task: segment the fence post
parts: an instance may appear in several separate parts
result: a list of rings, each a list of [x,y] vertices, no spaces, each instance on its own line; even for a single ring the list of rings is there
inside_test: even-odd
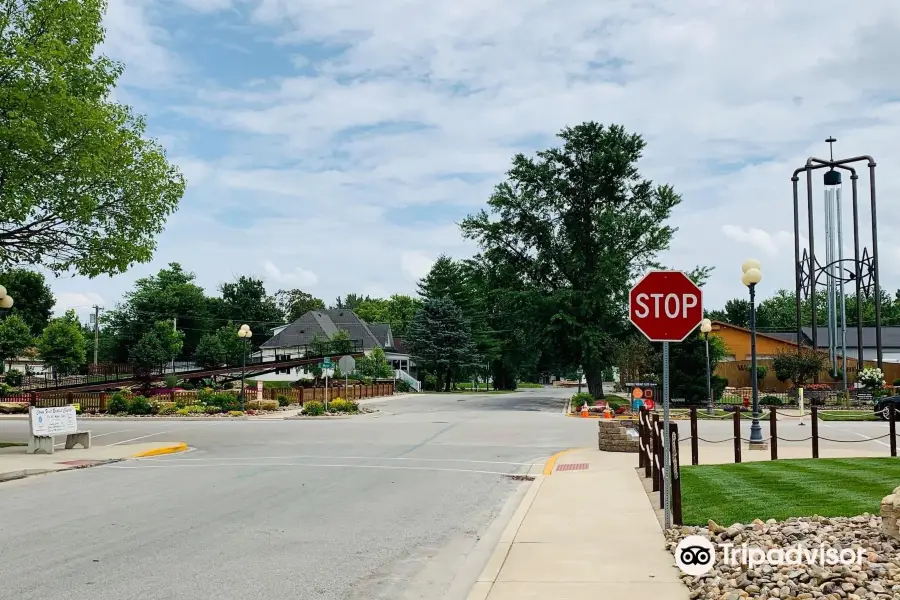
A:
[[[645,427],[644,423],[645,409],[642,405],[639,410],[638,417],[639,448],[639,468],[644,470],[645,464]]]
[[[679,526],[683,524],[682,507],[682,500],[680,480],[679,439],[678,427],[677,423],[670,423],[670,430],[668,434],[670,438],[671,473],[672,481],[671,485],[672,515],[673,524]]]
[[[652,491],[656,492],[660,490],[660,466],[658,459],[660,445],[657,438],[657,424],[659,420],[659,415],[653,413],[651,423],[652,455]]]
[[[298,401],[301,406],[304,404],[304,389],[301,385],[298,390]]]
[[[893,404],[889,404],[889,421],[890,443],[890,451],[892,457],[897,457],[896,425],[896,412]]]
[[[29,399],[29,403],[32,407],[36,407],[37,405],[37,399],[38,397],[36,392],[30,392]]]
[[[691,445],[691,455],[692,465],[699,465],[699,450],[698,427],[698,413],[696,405],[690,408]]]
[[[73,397],[73,393],[71,392],[66,392],[65,397],[65,403],[66,405],[70,405],[74,403]]]
[[[814,405],[810,407],[811,420],[812,448],[813,458],[819,458],[818,421],[818,407]]]
[[[659,496],[660,508],[664,510],[665,506],[666,496],[665,489],[670,486],[670,482],[666,478],[666,468],[663,436],[667,436],[668,432],[663,429],[663,421],[657,421],[657,439],[659,442],[658,446],[660,448],[658,456],[660,468],[660,482],[661,486]],[[669,458],[671,459],[671,454]]]
[[[778,460],[778,450],[777,427],[777,414],[775,405],[769,408],[770,412],[770,440],[771,460]]]
[[[107,408],[107,393],[103,392],[100,392],[99,401],[99,412],[106,412]]]
[[[735,409],[733,422],[734,436],[734,455],[735,463],[741,463],[741,414],[742,406],[736,406]]]

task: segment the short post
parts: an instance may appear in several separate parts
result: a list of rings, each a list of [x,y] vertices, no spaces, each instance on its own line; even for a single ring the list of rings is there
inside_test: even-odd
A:
[[[771,460],[778,460],[777,427],[777,414],[775,406],[769,407],[770,413],[769,417],[770,419],[770,440]]]
[[[734,453],[735,463],[741,463],[741,408],[739,406],[735,408],[733,423],[734,434]]]
[[[679,441],[679,435],[677,423],[670,423],[670,430],[668,434],[670,439],[671,457],[671,475],[672,481],[671,490],[672,498],[672,517],[674,525],[679,526],[683,524],[682,507],[682,500],[680,478]]]
[[[698,427],[698,413],[696,405],[690,408],[691,445],[691,451],[692,465],[699,465],[699,450]]]
[[[652,466],[652,491],[656,492],[660,490],[661,486],[661,477],[659,457],[661,445],[657,435],[658,431],[657,427],[659,420],[659,415],[655,413],[652,417],[651,426],[652,450],[653,463]]]
[[[889,421],[890,443],[890,450],[892,458],[897,456],[896,422],[896,413],[894,404],[889,404]]]
[[[660,474],[659,478],[661,487],[659,496],[660,502],[660,508],[668,510],[671,506],[667,506],[667,500],[670,482],[668,481],[669,473],[668,465],[666,461],[669,457],[665,449],[668,444],[668,433],[664,431],[664,421],[657,421],[657,439],[660,443],[660,449],[658,456],[660,467]]]
[[[642,469],[645,467],[645,428],[644,419],[645,415],[644,408],[640,407],[638,415],[638,422],[639,444],[640,448],[639,453],[639,468]]]
[[[813,458],[819,458],[818,422],[818,407],[814,405],[810,407],[810,409],[812,432],[812,448]]]
[[[645,461],[644,465],[645,477],[649,479],[652,477],[652,454],[650,426],[650,412],[644,409],[646,411],[644,417],[644,431],[645,453]]]

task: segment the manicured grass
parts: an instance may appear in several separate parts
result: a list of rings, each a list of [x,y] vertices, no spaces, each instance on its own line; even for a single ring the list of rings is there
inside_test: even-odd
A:
[[[877,421],[878,419],[872,410],[866,411],[849,410],[831,411],[826,411],[820,410],[818,413],[819,419],[823,421]]]
[[[686,466],[681,468],[683,513],[685,525],[705,525],[710,518],[725,527],[737,522],[749,523],[758,518],[764,520],[817,515],[829,517],[860,515],[865,512],[878,514],[882,498],[890,493],[900,483],[900,458],[879,458],[817,459],[783,460],[721,465]]]
[[[523,382],[519,382],[516,386],[520,389],[534,389],[546,387],[544,385],[536,383]]]
[[[487,391],[483,389],[475,390],[470,388],[468,389],[462,389],[452,390],[448,392],[440,391],[423,391],[423,393],[434,394],[507,394],[512,393],[516,390],[496,390],[492,389]]]
[[[291,381],[263,381],[263,385],[264,389],[282,389],[291,387]],[[247,386],[255,388],[257,384],[256,380],[249,380],[249,379],[245,382]]]
[[[6,442],[0,442],[0,448],[26,446],[27,444],[26,443]]]

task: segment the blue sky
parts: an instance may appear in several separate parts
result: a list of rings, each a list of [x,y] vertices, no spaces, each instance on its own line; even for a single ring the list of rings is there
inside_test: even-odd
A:
[[[439,253],[468,257],[473,251],[454,223],[482,207],[515,153],[547,148],[560,128],[587,120],[619,123],[646,136],[648,147],[641,168],[646,177],[673,184],[685,199],[672,219],[679,232],[664,260],[672,268],[716,267],[705,294],[708,307],[742,294],[740,263],[750,256],[763,261],[762,295],[793,285],[790,173],[810,155],[826,156],[825,137],[836,136],[838,155],[871,154],[878,158],[883,286],[900,287],[900,244],[887,234],[900,224],[896,167],[900,162],[900,62],[900,20],[892,0],[869,0],[864,11],[848,12],[846,4],[823,0],[813,13],[806,4],[776,1],[614,0],[460,0],[450,3],[396,0],[109,0],[105,53],[127,65],[115,98],[147,116],[150,134],[158,138],[188,178],[188,188],[179,211],[168,222],[153,262],[113,278],[64,278],[52,281],[60,311],[73,306],[84,315],[93,302],[112,307],[137,278],[154,272],[170,261],[180,261],[210,291],[239,273],[263,277],[270,291],[297,286],[329,301],[348,292],[378,295],[409,293]]]

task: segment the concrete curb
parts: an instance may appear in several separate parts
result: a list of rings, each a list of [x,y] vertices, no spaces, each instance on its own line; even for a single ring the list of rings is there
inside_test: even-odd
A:
[[[576,451],[588,449],[589,448],[572,448],[558,452],[550,457],[546,462],[542,474],[544,476],[550,476],[552,473],[558,459],[564,455]]]
[[[0,482],[2,482],[20,479],[30,476],[53,472],[55,470],[47,469],[24,469],[20,470],[0,473]]]
[[[188,450],[188,446],[186,443],[182,442],[159,448],[148,450],[134,454],[129,458],[142,458],[183,452]]]
[[[512,517],[501,535],[497,545],[478,579],[467,596],[467,600],[485,600],[488,596],[503,567],[519,529],[530,509],[544,480],[544,476],[536,476]]]

